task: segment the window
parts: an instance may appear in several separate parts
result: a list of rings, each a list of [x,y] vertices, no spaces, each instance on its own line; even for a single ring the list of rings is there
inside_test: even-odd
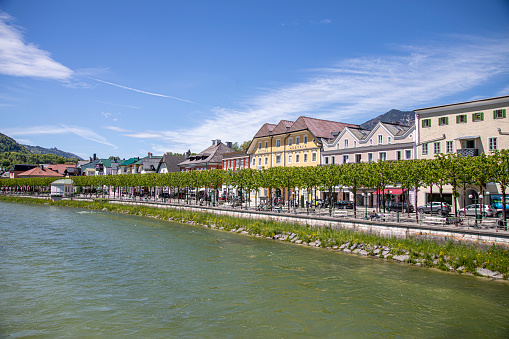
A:
[[[258,143],[258,148],[261,149],[261,145],[262,145],[261,141],[259,142]]]
[[[258,159],[258,165],[261,166],[262,160],[262,159],[260,156]]]
[[[483,121],[484,119],[484,114],[483,112],[479,112],[477,113],[473,113],[472,116],[472,121],[476,122],[479,121]]]
[[[292,146],[293,142],[293,138],[292,140],[291,136],[288,140],[288,146]]]
[[[292,161],[292,154],[289,154],[288,157],[288,163],[290,163],[291,165]]]
[[[296,163],[299,163],[300,161],[300,154],[296,154],[295,161],[296,159]]]
[[[407,160],[411,159],[412,155],[412,151],[410,150],[405,150],[405,159]]]
[[[331,157],[332,161],[332,165],[336,164],[335,163],[335,156],[333,156]]]
[[[265,141],[265,148],[268,148],[268,141]]]
[[[355,157],[355,161],[356,163],[360,163],[362,159],[362,155],[360,154],[356,154]]]
[[[296,138],[296,145],[299,145],[300,143],[300,138],[298,135]]]
[[[465,114],[461,114],[463,115],[457,115],[456,117],[456,121],[458,124],[461,123],[466,123],[467,121],[467,115]]]
[[[275,159],[276,164],[280,164],[281,162],[281,155],[277,155],[276,154]]]
[[[379,145],[383,143],[383,135],[378,135],[378,143]]]
[[[373,142],[372,138],[371,140],[370,138],[369,145],[372,146]]]
[[[349,155],[343,155],[343,163],[345,164],[349,162]]]
[[[312,155],[312,162],[316,162],[317,153],[315,152],[313,152]]]
[[[304,144],[307,144],[308,140],[308,136],[306,135],[302,138],[304,138]]]
[[[488,138],[489,150],[490,151],[497,150],[498,148],[498,142],[497,137],[490,137],[492,138]]]
[[[446,141],[446,153],[452,153],[454,152],[453,145],[453,141]]]
[[[428,145],[427,143],[423,143],[422,146],[422,155],[428,155]]]
[[[348,143],[349,143],[348,139],[345,139],[344,142],[344,148],[348,148]]]
[[[373,160],[373,153],[368,153],[368,162],[372,162]]]
[[[506,110],[504,109],[500,109],[498,110],[494,110],[493,113],[493,118],[495,119],[499,119],[506,118]]]
[[[305,153],[303,155],[303,162],[306,163],[308,162],[308,155],[309,154]]]
[[[440,152],[440,142],[434,142],[434,154],[439,154]]]
[[[400,151],[396,151],[396,160],[402,160],[402,152]]]
[[[431,127],[431,119],[423,119],[422,122],[422,127],[424,128]]]
[[[391,145],[391,138],[389,135],[387,139],[389,145],[390,143]]]
[[[448,117],[440,117],[438,121],[439,125],[439,126],[448,125]]]
[[[354,141],[353,146],[354,148],[357,147],[357,143],[358,142]]]
[[[330,158],[326,157],[323,159],[325,160],[325,164],[328,164],[329,163],[329,159]]]
[[[386,161],[387,158],[386,153],[387,152],[379,152],[379,160],[382,161]]]
[[[264,164],[267,165],[268,165],[268,156],[265,156],[264,160]]]
[[[253,158],[252,165],[255,166],[256,164],[256,160],[257,159]]]
[[[276,147],[280,147],[281,145],[281,141],[282,140],[278,139],[276,141]]]

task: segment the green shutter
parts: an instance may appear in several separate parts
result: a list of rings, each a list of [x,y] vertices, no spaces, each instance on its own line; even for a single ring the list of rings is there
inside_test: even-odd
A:
[[[448,117],[445,117],[445,125],[448,125]]]
[[[475,122],[476,121],[475,114],[477,113],[472,113],[472,121]]]
[[[506,111],[507,110],[503,109],[503,118],[506,118]]]
[[[456,118],[456,123],[458,124],[460,120],[460,115],[457,115]]]
[[[494,110],[493,113],[493,119],[497,119],[497,110]]]
[[[485,120],[484,119],[484,114],[485,113],[481,112],[481,121]]]

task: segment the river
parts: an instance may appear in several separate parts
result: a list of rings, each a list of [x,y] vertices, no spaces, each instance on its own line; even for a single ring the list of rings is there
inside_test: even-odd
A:
[[[407,338],[450,337],[476,337],[509,338],[509,284],[470,276],[453,274],[380,260],[268,240],[199,227],[113,213],[40,205],[30,205],[0,202],[0,337],[19,338],[81,338],[99,335],[118,338],[275,337],[396,337]]]

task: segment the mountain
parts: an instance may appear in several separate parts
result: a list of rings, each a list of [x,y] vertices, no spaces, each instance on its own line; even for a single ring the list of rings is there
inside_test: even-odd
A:
[[[395,109],[393,109],[388,112],[366,122],[360,125],[362,129],[367,129],[369,130],[376,126],[379,121],[391,123],[399,123],[402,125],[410,126],[414,124],[415,118],[415,113],[412,111],[402,111]]]
[[[0,152],[13,152],[24,153],[28,153],[28,150],[23,146],[18,143],[13,139],[1,133],[0,134]]]
[[[72,153],[67,152],[60,150],[56,148],[51,148],[49,149],[39,146],[21,145],[23,146],[30,152],[34,154],[54,154],[58,156],[61,156],[65,158],[83,160],[82,158]]]

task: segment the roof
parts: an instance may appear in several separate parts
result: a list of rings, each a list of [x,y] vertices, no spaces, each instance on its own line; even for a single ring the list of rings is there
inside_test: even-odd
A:
[[[197,164],[218,163],[222,163],[222,155],[226,153],[230,153],[234,150],[222,143],[220,143],[211,146],[199,153],[195,155],[193,155],[188,159],[178,164],[178,166],[183,167],[190,165]]]
[[[146,157],[141,160],[142,162],[143,170],[148,171],[154,171],[154,172],[158,169],[159,165],[159,164],[162,160],[163,157],[161,156],[149,156],[151,157]]]
[[[61,174],[65,174],[66,170],[69,168],[75,168],[75,165],[71,164],[50,164],[46,167]]]
[[[165,154],[162,159],[161,163],[164,163],[168,172],[178,172],[179,170],[178,164],[186,160],[186,157],[182,155],[183,156],[177,155],[173,155]]]
[[[68,185],[72,185],[72,179],[58,179],[60,180],[56,180],[51,183],[51,185],[56,185],[60,184],[61,186],[61,184]]]
[[[16,165],[11,166],[10,170],[11,172],[16,171],[23,171],[21,172],[27,171],[38,166],[34,165],[20,164],[18,164]]]
[[[23,172],[18,175],[19,178],[40,177],[63,177],[63,175],[56,172],[50,169],[45,169],[40,167],[36,167],[24,172]]]
[[[136,158],[131,158],[120,163],[120,166],[127,166],[135,163],[140,160],[139,157],[134,157]]]
[[[225,153],[222,156],[223,160],[226,159],[240,158],[244,157],[248,157],[247,151],[235,151],[237,152]]]
[[[254,138],[283,134],[304,130],[308,130],[316,137],[330,139],[334,138],[335,134],[342,131],[346,127],[351,127],[358,128],[358,125],[313,118],[301,116],[294,122],[286,120],[282,120],[276,125],[265,123],[255,135]]]
[[[509,96],[499,96],[501,97],[496,97],[477,100],[457,103],[443,105],[428,107],[426,108],[414,109],[414,112],[419,113],[417,114],[428,113],[424,111],[427,111],[446,110],[458,108],[471,108],[488,104],[496,104],[505,103],[509,101]]]

